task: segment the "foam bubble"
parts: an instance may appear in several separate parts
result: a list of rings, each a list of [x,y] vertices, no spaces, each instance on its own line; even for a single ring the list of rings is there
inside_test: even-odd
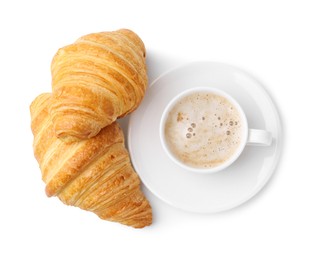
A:
[[[186,136],[187,138],[191,138],[193,136],[189,133],[187,133]]]

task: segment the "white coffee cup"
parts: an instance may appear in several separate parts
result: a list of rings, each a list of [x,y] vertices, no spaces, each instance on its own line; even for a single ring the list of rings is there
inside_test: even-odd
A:
[[[160,123],[160,139],[164,150],[171,160],[181,167],[190,171],[201,173],[212,173],[220,171],[228,167],[239,158],[246,145],[266,146],[270,146],[272,142],[272,136],[270,132],[260,129],[249,129],[247,119],[243,110],[236,100],[228,94],[216,88],[204,87],[195,87],[182,92],[173,98],[167,105],[163,112]],[[231,117],[240,119],[231,120]],[[197,137],[195,135],[198,130]]]

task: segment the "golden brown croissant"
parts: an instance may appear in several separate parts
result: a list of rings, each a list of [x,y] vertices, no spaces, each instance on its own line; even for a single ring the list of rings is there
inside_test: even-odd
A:
[[[34,136],[33,148],[35,156],[39,164],[42,174],[42,178],[46,185],[46,194],[49,196],[58,196],[61,201],[68,205],[76,206],[95,213],[102,219],[113,221],[138,228],[150,225],[152,221],[152,214],[150,205],[140,189],[140,182],[139,178],[132,168],[129,156],[124,144],[124,137],[119,125],[115,122],[101,130],[95,137],[77,142],[66,143],[55,136],[51,119],[49,115],[48,108],[51,104],[51,94],[45,93],[38,96],[32,103],[30,107],[32,121],[31,125]]]
[[[116,31],[96,33],[86,35],[80,38],[74,43],[59,49],[52,61],[51,67],[52,77],[52,91],[54,100],[50,111],[56,135],[66,141],[70,141],[80,139],[86,139],[94,136],[104,127],[137,108],[144,96],[147,84],[147,76],[145,58],[145,48],[141,39],[133,32],[126,29]]]

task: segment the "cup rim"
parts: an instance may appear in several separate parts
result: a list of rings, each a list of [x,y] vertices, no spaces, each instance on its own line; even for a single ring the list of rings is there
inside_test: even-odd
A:
[[[226,92],[222,90],[216,88],[204,86],[200,86],[196,87],[190,88],[181,92],[170,100],[166,106],[163,112],[160,120],[160,124],[159,131],[161,144],[167,155],[172,161],[181,167],[189,171],[200,173],[215,173],[220,171],[228,167],[234,163],[238,158],[241,154],[245,147],[247,143],[248,135],[248,122],[245,113],[239,103],[230,95]],[[211,168],[201,168],[193,167],[182,162],[171,152],[166,142],[164,131],[165,125],[169,112],[180,99],[190,94],[196,92],[206,92],[216,94],[224,97],[230,101],[233,104],[240,114],[241,119],[243,123],[242,136],[240,145],[232,156],[222,164]]]

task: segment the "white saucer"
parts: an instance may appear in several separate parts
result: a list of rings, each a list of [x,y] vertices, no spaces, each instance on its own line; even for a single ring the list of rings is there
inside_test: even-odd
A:
[[[205,213],[219,212],[233,208],[247,201],[262,189],[271,177],[276,167],[281,150],[281,125],[279,116],[275,106],[270,97],[258,81],[246,73],[234,67],[224,64],[209,62],[195,62],[174,69],[158,77],[150,86],[142,103],[136,111],[130,116],[128,132],[128,145],[133,165],[145,186],[159,198],[173,206],[189,211]],[[197,86],[207,86],[221,89],[229,93],[240,103],[246,114],[250,128],[266,129],[272,133],[274,143],[269,147],[261,147],[247,146],[238,160],[226,170],[213,174],[205,175],[189,172],[174,164],[166,155],[161,145],[159,135],[159,125],[162,112],[169,101],[181,91]]]

